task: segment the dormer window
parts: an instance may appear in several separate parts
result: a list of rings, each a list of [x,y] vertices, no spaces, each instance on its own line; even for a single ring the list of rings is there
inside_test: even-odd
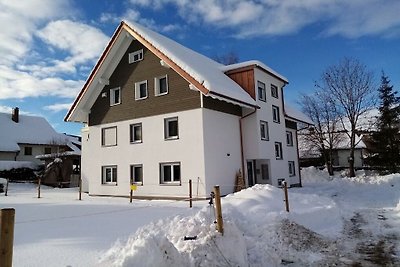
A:
[[[143,59],[143,49],[130,53],[129,54],[129,64],[134,63],[138,61],[144,60]]]

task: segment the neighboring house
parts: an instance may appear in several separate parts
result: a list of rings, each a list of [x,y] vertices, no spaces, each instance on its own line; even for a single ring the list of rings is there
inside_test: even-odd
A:
[[[282,180],[286,180],[292,186],[302,185],[298,161],[297,136],[297,122],[305,120],[295,112],[288,111],[283,104],[283,88],[288,82],[286,78],[258,61],[251,61],[225,66],[218,63],[140,25],[122,22],[117,29],[66,116],[65,120],[85,123],[82,133],[82,176],[84,189],[93,195],[129,195],[130,183],[138,185],[134,195],[149,197],[186,197],[188,193],[188,180],[192,179],[194,196],[207,198],[215,185],[220,185],[222,195],[234,192],[236,172],[243,169],[246,187],[257,183],[279,185]]]

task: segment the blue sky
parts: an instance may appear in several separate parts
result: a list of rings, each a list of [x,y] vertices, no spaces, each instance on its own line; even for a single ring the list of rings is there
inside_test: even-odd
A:
[[[241,61],[256,59],[263,62],[289,79],[289,85],[285,87],[286,102],[295,106],[300,93],[310,93],[325,68],[340,61],[344,56],[358,59],[375,73],[377,86],[382,69],[388,75],[396,89],[400,90],[400,15],[400,0],[339,0],[335,1],[317,0],[255,0],[251,1],[229,0],[95,0],[26,0],[14,1],[0,0],[0,92],[0,112],[9,112],[12,107],[18,106],[23,113],[45,116],[57,131],[75,134],[80,134],[81,124],[63,122],[63,118],[111,36],[121,20],[136,21],[175,40],[182,44],[211,58],[231,52],[236,53]]]

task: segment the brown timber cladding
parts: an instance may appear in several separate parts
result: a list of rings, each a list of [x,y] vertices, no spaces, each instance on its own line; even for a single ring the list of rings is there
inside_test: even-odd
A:
[[[226,76],[227,75],[233,80],[237,83],[254,99],[256,99],[255,91],[254,70],[254,66],[248,66],[250,67],[241,68],[234,70],[233,70],[226,72]]]
[[[172,69],[161,66],[159,58],[152,53],[140,43],[135,39],[129,47],[110,78],[110,84],[104,88],[95,102],[91,110],[89,117],[89,126],[144,117],[200,108],[201,104],[200,97],[200,93],[189,89],[189,83]],[[154,78],[168,74],[168,94],[160,96],[155,96]],[[148,86],[148,98],[141,100],[135,100],[135,83],[147,80]],[[110,106],[110,89],[121,87],[121,104]],[[129,53],[140,50],[143,49],[143,60],[129,64],[128,59]],[[107,93],[107,97],[102,97],[103,92]]]

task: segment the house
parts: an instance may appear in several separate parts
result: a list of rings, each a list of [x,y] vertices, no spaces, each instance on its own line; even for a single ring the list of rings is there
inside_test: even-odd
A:
[[[233,192],[237,172],[241,169],[247,187],[258,183],[278,186],[284,179],[292,186],[300,186],[301,182],[298,160],[297,137],[297,123],[303,120],[294,114],[288,114],[284,104],[283,88],[288,82],[286,78],[259,61],[250,61],[224,66],[200,54],[138,24],[121,22],[67,114],[64,120],[86,124],[82,130],[82,169],[83,189],[94,195],[128,196],[131,184],[137,184],[136,197],[186,197],[188,193],[188,182],[192,179],[194,196],[203,198],[208,196],[214,185],[220,185],[222,195]]]

